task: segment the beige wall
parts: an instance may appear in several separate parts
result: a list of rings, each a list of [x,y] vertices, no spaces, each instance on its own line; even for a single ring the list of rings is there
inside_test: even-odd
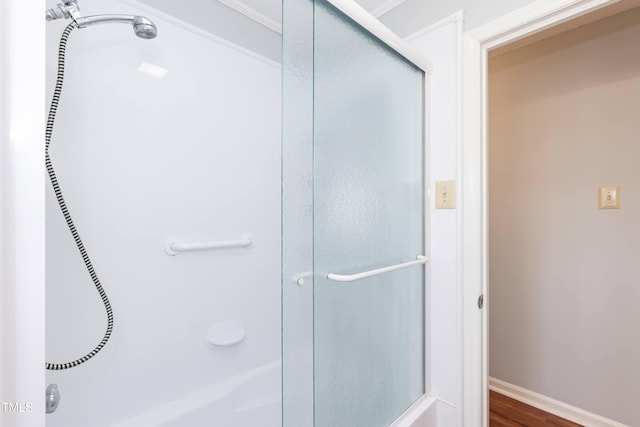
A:
[[[490,60],[490,129],[489,133],[490,225],[490,376],[632,426],[640,426],[640,8],[624,13],[497,57]],[[597,186],[621,185],[622,210],[597,210]]]

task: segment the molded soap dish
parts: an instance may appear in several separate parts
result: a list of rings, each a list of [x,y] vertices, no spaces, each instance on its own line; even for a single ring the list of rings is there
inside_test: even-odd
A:
[[[243,326],[237,321],[232,320],[226,321],[217,324],[212,327],[207,334],[207,340],[210,345],[217,347],[227,347],[235,345],[243,341],[246,335]]]

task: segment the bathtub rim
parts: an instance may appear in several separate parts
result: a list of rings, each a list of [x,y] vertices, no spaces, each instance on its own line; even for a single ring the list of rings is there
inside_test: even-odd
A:
[[[428,427],[433,425],[431,421],[435,415],[437,399],[431,396],[423,395],[415,402],[398,418],[388,427]]]
[[[238,388],[254,380],[267,375],[274,370],[281,372],[281,359],[275,360],[243,372],[229,378],[196,389],[185,395],[144,411],[128,418],[119,421],[110,427],[149,427],[160,426],[164,423],[174,421],[187,414],[226,397],[231,397]],[[281,392],[281,385],[273,388]]]

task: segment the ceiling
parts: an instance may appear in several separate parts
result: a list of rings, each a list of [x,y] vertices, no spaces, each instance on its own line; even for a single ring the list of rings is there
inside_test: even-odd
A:
[[[241,12],[247,11],[249,15],[254,12],[281,26],[282,6],[282,0],[216,0],[225,5]],[[355,1],[375,16],[380,16],[405,0],[357,0]]]
[[[164,13],[186,23],[280,63],[281,52],[282,0],[184,0],[180,1],[170,0],[141,0],[140,3]],[[362,6],[375,16],[380,16],[407,0],[355,0]]]

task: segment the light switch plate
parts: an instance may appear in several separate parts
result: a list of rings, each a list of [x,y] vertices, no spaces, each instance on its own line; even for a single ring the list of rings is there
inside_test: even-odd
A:
[[[598,188],[598,205],[599,209],[620,209],[620,186],[602,186]]]
[[[455,187],[455,180],[449,181],[436,181],[436,194],[435,209],[455,209],[455,200],[456,196]]]

